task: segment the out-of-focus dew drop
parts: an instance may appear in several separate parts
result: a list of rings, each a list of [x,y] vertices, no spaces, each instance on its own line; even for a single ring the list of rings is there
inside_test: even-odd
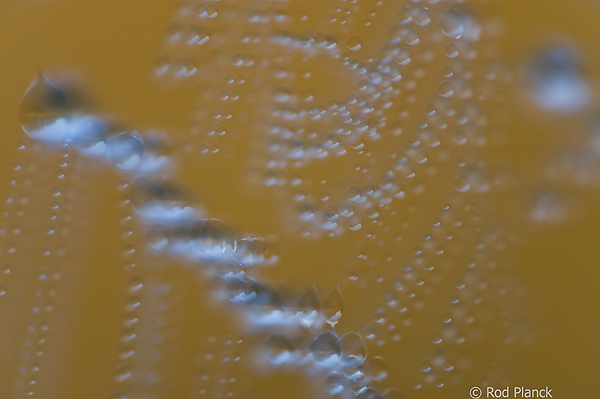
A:
[[[233,253],[234,258],[239,264],[248,266],[260,264],[265,261],[266,248],[266,244],[263,239],[259,238],[245,237],[237,240],[235,250]]]
[[[362,41],[360,37],[356,36],[352,36],[348,38],[347,43],[348,48],[353,51],[357,51],[361,49],[362,45]]]
[[[359,393],[356,397],[360,399],[382,399],[382,395],[375,389],[371,387],[369,387]]]
[[[19,114],[20,123],[25,133],[31,138],[39,141],[50,142],[56,141],[64,137],[68,132],[68,122],[71,115],[71,105],[63,93],[40,71],[25,93],[20,105]]]
[[[292,361],[294,356],[293,351],[293,346],[290,340],[284,336],[280,334],[273,334],[268,337],[265,343],[265,348],[266,356],[269,362],[274,365],[279,365],[288,363]]]
[[[325,318],[326,322],[332,326],[332,327],[336,325],[339,320],[342,316],[343,311],[344,307],[344,301],[338,286],[336,286],[325,298],[322,303],[321,308],[321,315]]]
[[[326,378],[325,382],[325,386],[327,390],[331,395],[335,395],[341,393],[344,389],[347,383],[346,378],[338,372],[331,372]]]
[[[106,148],[107,133],[105,124],[99,119],[89,116],[78,118],[71,130],[70,135],[73,142],[83,154],[90,156],[99,156],[104,155]]]
[[[441,29],[444,34],[448,37],[453,39],[457,39],[461,37],[464,32],[466,28],[467,22],[467,18],[463,13],[456,9],[447,9],[442,13],[441,20]]]
[[[119,169],[124,170],[130,170],[135,168],[140,164],[144,150],[144,143],[137,131],[129,131],[118,134],[109,141],[107,151],[107,155],[110,162]]]
[[[227,298],[233,303],[245,303],[253,301],[257,296],[259,288],[258,283],[252,279],[248,278],[231,279],[226,285],[225,290]]]
[[[381,381],[385,379],[388,374],[388,370],[386,362],[382,358],[378,356],[371,359],[367,362],[366,367],[366,371],[369,378],[375,381]]]
[[[556,193],[552,191],[545,191],[535,195],[532,200],[529,215],[528,215],[531,222],[538,224],[558,225],[567,219],[568,213],[568,208],[563,199]]]
[[[319,297],[313,284],[300,298],[298,302],[297,311],[297,315],[300,319],[301,323],[307,326],[311,326],[317,318],[320,304]]]
[[[314,338],[311,344],[310,349],[311,355],[315,363],[323,367],[331,367],[338,363],[341,356],[342,352],[337,335],[332,331],[326,331],[321,333]]]
[[[468,176],[464,174],[459,174],[455,179],[455,189],[459,192],[466,192],[470,189],[471,185],[470,180]]]
[[[588,104],[591,96],[590,89],[581,72],[581,63],[577,52],[573,49],[566,47],[554,47],[542,52],[532,59],[527,66],[526,78],[531,97],[536,105],[545,110],[563,113],[572,113],[580,110]]]
[[[169,241],[169,230],[167,226],[163,223],[156,223],[152,225],[148,231],[147,238],[149,246],[154,249],[158,250],[164,248],[168,245]]]
[[[204,259],[211,260],[226,260],[232,255],[235,249],[235,237],[233,231],[224,223],[215,219],[206,219],[195,223],[190,232],[190,236],[192,248],[197,255]]]
[[[138,176],[133,181],[131,185],[131,202],[137,214],[148,219],[170,219],[185,215],[182,213],[187,209],[189,209],[190,199],[186,189],[171,181],[154,181],[144,176]]]
[[[367,355],[367,350],[365,342],[359,332],[355,330],[340,337],[339,344],[342,349],[342,355],[339,362],[345,367],[350,368],[355,368],[360,366],[365,362]]]

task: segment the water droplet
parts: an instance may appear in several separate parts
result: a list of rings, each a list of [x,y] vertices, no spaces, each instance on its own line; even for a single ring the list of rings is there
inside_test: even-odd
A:
[[[19,113],[20,122],[23,129],[26,134],[33,139],[46,142],[56,141],[64,137],[68,132],[68,125],[71,112],[71,106],[64,94],[40,71],[25,93],[20,106]]]
[[[450,80],[446,80],[442,82],[441,83],[438,91],[440,95],[441,96],[445,98],[450,97],[454,94],[453,84]]]
[[[332,331],[326,331],[321,333],[312,341],[310,349],[313,360],[322,367],[330,367],[338,363],[342,353],[341,347],[339,345],[339,340],[336,334]]]
[[[358,331],[355,330],[342,336],[339,340],[339,344],[342,349],[342,355],[340,359],[340,362],[344,367],[353,368],[361,366],[365,361],[367,354],[367,349],[364,340]]]
[[[340,374],[336,372],[332,372],[326,377],[325,384],[327,390],[331,395],[335,395],[343,391],[346,385],[346,379]]]
[[[362,41],[360,37],[356,36],[352,36],[348,38],[347,43],[348,48],[353,51],[357,51],[361,49],[362,45]]]
[[[237,262],[243,265],[254,265],[263,263],[265,261],[266,245],[263,239],[258,238],[246,237],[237,241],[236,247],[233,256]]]
[[[385,379],[388,374],[388,370],[386,362],[380,357],[374,357],[368,362],[366,366],[367,374],[369,378],[375,381],[380,381]]]
[[[441,20],[441,28],[443,33],[448,37],[453,39],[457,39],[461,37],[465,30],[467,23],[467,19],[464,14],[456,9],[447,9],[442,13]]]
[[[380,393],[375,389],[371,387],[369,387],[364,390],[363,390],[357,395],[357,399],[382,399],[382,397]]]
[[[459,174],[455,179],[455,189],[460,192],[465,192],[469,190],[470,188],[470,180],[468,176],[464,174]]]
[[[557,47],[544,51],[533,59],[528,66],[528,73],[531,95],[538,106],[547,110],[567,113],[579,110],[587,104],[590,97],[590,88],[581,75],[580,61],[578,55],[573,49]]]
[[[275,365],[279,365],[283,364],[288,363],[293,360],[293,348],[292,344],[289,339],[284,336],[280,334],[273,334],[268,337],[265,344],[265,349],[267,358],[271,364]]]
[[[227,298],[234,303],[246,302],[251,302],[256,298],[259,287],[257,283],[253,279],[245,278],[238,279],[233,279],[229,281],[226,285],[225,289]]]
[[[318,314],[320,303],[319,298],[314,285],[312,285],[302,296],[298,301],[297,310],[297,315],[300,319],[303,324],[307,326],[311,326],[313,324],[319,313]]]
[[[418,10],[417,10],[414,16],[414,20],[417,25],[424,26],[429,24],[431,20],[431,14],[430,10],[426,7],[424,7]]]
[[[339,320],[342,316],[343,311],[344,307],[344,302],[338,285],[324,298],[321,308],[321,313],[325,319],[331,326],[335,326]]]
[[[106,149],[106,143],[107,133],[105,124],[99,119],[94,117],[86,116],[84,117],[80,117],[74,120],[71,126],[71,130],[70,135],[73,143],[77,145],[80,151],[87,155],[94,156],[99,156],[104,154]]]
[[[190,236],[192,243],[192,247],[196,254],[204,259],[215,260],[219,259],[222,260],[229,258],[233,253],[235,248],[235,237],[233,231],[224,223],[215,219],[207,219],[195,222],[191,229]]]
[[[163,223],[155,223],[149,228],[147,237],[149,246],[153,248],[158,250],[163,248],[167,246],[169,242],[169,230],[167,226]]]
[[[109,141],[107,151],[107,155],[111,163],[118,168],[122,170],[129,170],[138,166],[141,161],[144,150],[144,143],[137,131],[130,131],[118,134]]]
[[[157,181],[151,180],[143,176],[138,176],[133,181],[131,185],[131,202],[137,214],[147,219],[164,218],[180,218],[186,215],[185,209],[189,210],[189,196],[185,188],[174,182],[170,181]]]

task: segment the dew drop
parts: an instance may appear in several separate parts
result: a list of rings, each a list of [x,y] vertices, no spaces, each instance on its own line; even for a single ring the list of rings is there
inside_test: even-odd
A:
[[[141,161],[144,150],[144,143],[137,131],[129,131],[118,134],[109,141],[107,151],[107,155],[111,163],[118,168],[122,170],[129,170],[138,166]]]
[[[367,354],[367,350],[364,339],[356,330],[342,336],[339,340],[339,344],[342,349],[342,354],[340,362],[344,367],[353,368],[361,366],[365,361]]]
[[[71,106],[65,95],[40,71],[25,93],[20,105],[19,116],[21,125],[25,133],[31,138],[39,141],[50,142],[56,141],[64,137],[68,132],[68,125],[71,113]]]
[[[456,9],[447,9],[442,13],[441,20],[441,28],[443,33],[448,37],[453,39],[457,39],[461,37],[465,30],[467,22],[465,15]]]
[[[344,307],[344,302],[338,285],[324,298],[321,308],[321,313],[329,325],[335,326],[339,320],[342,316],[343,311]]]
[[[362,45],[362,41],[360,37],[356,36],[351,36],[347,41],[347,45],[349,49],[353,51],[357,51],[361,49]]]
[[[340,373],[334,372],[326,376],[325,385],[327,390],[331,395],[335,395],[343,391],[346,385],[346,379]]]
[[[332,331],[326,331],[321,333],[314,338],[311,344],[310,349],[311,355],[314,361],[321,366],[326,367],[330,367],[337,364],[342,354],[342,350],[339,344],[339,340],[336,334]]]

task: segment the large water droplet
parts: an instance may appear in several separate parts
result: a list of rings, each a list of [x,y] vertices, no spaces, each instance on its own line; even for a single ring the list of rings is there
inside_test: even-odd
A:
[[[331,395],[335,395],[343,391],[346,385],[346,380],[340,373],[334,372],[329,374],[326,378],[325,385],[327,390]]]
[[[50,142],[58,140],[62,138],[68,133],[69,126],[69,120],[71,113],[71,105],[65,96],[40,70],[37,76],[25,93],[20,106],[19,113],[20,122],[23,129],[26,134],[33,139],[46,142]]]
[[[457,39],[461,37],[465,30],[467,23],[467,19],[465,15],[461,12],[456,9],[447,9],[442,13],[441,20],[441,28],[443,33],[448,37],[453,39]]]
[[[202,258],[210,260],[224,260],[230,257],[234,251],[235,247],[235,237],[233,231],[224,223],[215,219],[207,219],[197,222],[191,227],[190,238],[194,252]]]
[[[256,281],[252,279],[246,278],[242,278],[238,279],[233,279],[229,281],[226,285],[225,290],[227,298],[234,303],[246,302],[245,303],[252,301],[256,298],[259,287]]]
[[[351,36],[347,41],[347,45],[349,49],[353,51],[357,51],[361,49],[362,45],[362,41],[360,37],[356,36]]]
[[[319,298],[314,285],[312,285],[302,296],[299,300],[297,308],[297,315],[300,319],[301,323],[307,326],[311,326],[314,322],[318,316],[318,312],[320,304]]]
[[[262,263],[265,261],[266,243],[260,238],[245,237],[237,241],[235,251],[233,254],[234,259],[239,263],[243,265],[254,265]]]
[[[109,142],[107,150],[107,155],[111,163],[118,168],[122,170],[129,170],[135,168],[140,164],[144,150],[144,143],[137,131],[130,131],[121,133],[112,138]]]
[[[136,212],[141,216],[148,219],[154,219],[158,218],[165,219],[170,219],[184,216],[186,208],[191,211],[189,208],[189,196],[185,189],[176,183],[168,181],[157,182],[149,179],[143,176],[137,176],[131,184],[131,202]]]
[[[321,366],[326,367],[331,367],[336,364],[337,364],[341,356],[342,352],[337,335],[332,331],[325,331],[314,338],[311,344],[310,350],[314,361]]]
[[[386,362],[380,357],[374,357],[366,364],[367,374],[371,380],[380,381],[386,378],[388,374],[388,370]]]
[[[86,155],[95,156],[104,155],[106,148],[106,139],[107,133],[105,124],[98,118],[91,116],[84,116],[75,119],[71,124],[70,135],[72,142]]]
[[[343,311],[344,307],[344,302],[340,291],[338,285],[324,298],[321,308],[321,313],[327,322],[332,326],[336,324],[342,316]]]
[[[367,389],[359,393],[356,397],[359,399],[382,399],[382,395],[375,389],[371,387],[368,387]]]
[[[292,361],[294,357],[292,344],[289,339],[284,336],[280,334],[273,334],[268,337],[265,344],[265,350],[267,358],[271,364],[275,365],[279,365],[288,363]]]
[[[578,111],[588,104],[590,96],[590,88],[580,72],[580,61],[576,52],[571,49],[557,47],[544,51],[532,60],[528,66],[528,75],[531,95],[538,106],[548,110],[566,113]]]
[[[353,368],[361,366],[365,361],[367,354],[367,349],[364,340],[360,334],[356,330],[342,336],[339,340],[339,344],[342,349],[342,354],[340,362],[344,367]]]
[[[148,232],[147,237],[149,246],[156,250],[161,249],[167,246],[169,242],[169,229],[165,224],[161,223],[156,223],[151,226]]]

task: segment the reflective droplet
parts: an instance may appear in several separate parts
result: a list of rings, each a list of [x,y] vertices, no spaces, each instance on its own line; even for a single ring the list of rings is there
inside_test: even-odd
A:
[[[137,214],[148,219],[154,219],[158,218],[167,219],[180,218],[190,212],[184,212],[186,209],[191,212],[189,196],[185,188],[174,182],[170,181],[154,181],[149,179],[144,176],[138,176],[133,181],[131,185],[131,202]]]
[[[356,330],[342,336],[339,340],[339,344],[342,349],[342,355],[340,359],[340,362],[344,367],[353,368],[361,366],[365,361],[367,354],[367,350],[365,342],[361,335]]]
[[[330,367],[338,363],[342,353],[341,348],[339,345],[339,340],[336,334],[332,331],[326,331],[321,333],[312,341],[310,349],[313,360],[322,367]]]
[[[465,30],[467,22],[465,15],[456,9],[447,9],[442,13],[441,20],[441,28],[443,33],[448,37],[453,39],[457,39],[461,37]]]
[[[99,156],[105,154],[106,146],[107,133],[105,124],[100,119],[89,116],[73,118],[70,128],[69,136],[72,141],[79,149],[83,153],[90,156]]]
[[[589,86],[581,74],[580,61],[578,55],[573,49],[557,47],[544,51],[533,59],[528,66],[528,75],[531,95],[538,106],[547,110],[568,113],[578,111],[587,104],[591,95]]]
[[[223,260],[228,258],[233,254],[235,247],[235,237],[233,231],[224,223],[215,219],[206,219],[201,221],[195,222],[191,229],[190,236],[192,247],[196,254],[204,259],[215,260],[219,259]]]
[[[326,377],[325,384],[327,390],[331,395],[335,395],[343,391],[346,385],[346,381],[345,377],[340,374],[336,372],[332,372]]]
[[[371,387],[368,387],[357,395],[357,399],[382,399],[382,397],[380,393],[375,389]]]
[[[455,189],[460,192],[465,192],[469,190],[470,188],[470,180],[468,176],[464,174],[459,174],[455,179]]]
[[[319,298],[314,285],[312,285],[301,297],[298,302],[297,311],[297,315],[300,319],[302,323],[307,326],[311,326],[314,322],[318,316],[319,309],[320,303]]]
[[[448,80],[446,80],[440,83],[439,90],[438,89],[440,96],[441,96],[445,98],[450,97],[454,94],[454,91],[452,82]]]
[[[362,45],[362,41],[360,37],[356,36],[351,36],[347,41],[347,45],[349,49],[353,51],[357,51],[361,49]]]
[[[327,322],[328,323],[333,326],[337,323],[342,316],[343,311],[344,307],[344,302],[340,291],[337,285],[325,298],[322,303],[321,309],[321,313]]]
[[[265,261],[266,244],[261,238],[255,238],[247,237],[239,240],[237,242],[235,250],[233,254],[234,259],[239,263],[243,265],[254,265],[262,263]]]
[[[424,26],[429,24],[431,20],[431,14],[430,10],[426,7],[424,7],[416,11],[414,16],[414,20],[417,25]]]
[[[135,130],[118,134],[109,141],[107,151],[107,155],[111,163],[118,168],[122,170],[129,170],[135,168],[140,164],[144,150],[144,143],[140,135]]]
[[[380,381],[386,378],[388,374],[388,370],[386,362],[382,358],[378,356],[371,359],[366,365],[367,374],[369,378],[375,381]]]
[[[23,129],[26,134],[33,139],[46,142],[51,142],[56,141],[64,137],[68,132],[69,119],[71,114],[71,105],[64,95],[40,70],[37,76],[25,93],[20,106],[19,113],[20,122]]]
[[[267,358],[271,364],[275,365],[279,365],[283,364],[288,363],[293,360],[293,348],[292,344],[289,339],[284,336],[280,334],[273,334],[268,337],[265,344],[265,350]]]
[[[156,250],[161,249],[167,246],[169,242],[169,229],[165,224],[161,223],[154,223],[150,228],[147,235],[148,242],[149,246]]]
[[[245,278],[241,278],[239,279],[233,279],[229,281],[226,285],[225,289],[227,298],[233,303],[248,302],[253,301],[256,297],[259,286],[253,279]]]

